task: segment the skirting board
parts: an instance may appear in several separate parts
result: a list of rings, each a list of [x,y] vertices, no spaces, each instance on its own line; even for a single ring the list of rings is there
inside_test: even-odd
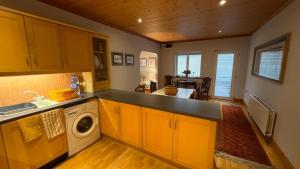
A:
[[[279,155],[285,165],[286,169],[295,169],[295,168],[284,153],[283,153],[277,143],[273,140],[272,141],[269,146],[271,146],[274,151]]]

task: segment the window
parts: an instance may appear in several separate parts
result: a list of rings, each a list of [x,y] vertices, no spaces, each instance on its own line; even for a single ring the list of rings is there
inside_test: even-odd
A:
[[[288,48],[289,38],[290,34],[288,34],[266,43],[260,46],[255,48],[255,52],[253,64],[252,74],[261,77],[279,82],[282,82],[283,78],[283,74],[286,60]]]
[[[187,75],[183,72],[190,69],[190,74],[187,76],[192,77],[200,77],[201,73],[201,54],[197,53],[193,53],[195,54],[181,54],[177,55],[177,59],[176,64],[177,62],[176,71],[176,75],[179,76],[185,76]]]

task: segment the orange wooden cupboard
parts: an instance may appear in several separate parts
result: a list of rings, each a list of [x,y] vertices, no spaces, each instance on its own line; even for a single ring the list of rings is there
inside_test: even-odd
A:
[[[28,143],[24,143],[21,133],[19,129],[16,121],[11,122],[7,123],[1,125],[1,128],[3,136],[3,142],[4,142],[9,169],[33,169],[38,168],[44,165],[67,152],[68,150],[66,135],[66,133],[60,135],[50,140],[48,140],[45,134],[34,140]]]
[[[141,107],[128,104],[120,103],[113,101],[108,100],[100,99],[99,104],[100,119],[101,131],[104,134],[113,138],[118,139],[128,144],[138,147],[142,148],[142,122]]]
[[[189,168],[198,169],[213,169],[214,153],[215,146],[216,126],[216,122],[186,116],[182,115],[174,114],[174,122],[173,145],[173,161]]]
[[[29,17],[25,17],[25,23],[28,42],[30,57],[32,65],[32,70],[37,71],[63,71],[63,59],[61,49],[60,36],[59,25],[57,24]]]
[[[100,99],[99,104],[100,109],[101,129],[104,134],[127,143],[143,149],[149,152],[167,159],[186,167],[196,169],[213,169],[213,161],[215,144],[216,130],[216,122],[172,113],[158,110],[131,105],[108,100]]]
[[[143,108],[142,110],[143,114],[143,148],[148,151],[155,154],[170,160],[172,160],[172,153],[173,121],[173,114],[171,113],[166,112],[147,108]]]
[[[3,140],[3,138],[1,130],[0,131],[0,169],[8,169],[6,154],[4,145]]]
[[[31,67],[26,36],[23,16],[0,10],[0,36],[1,34],[0,43],[0,49],[1,53],[0,58],[1,62],[0,67],[0,72],[26,72],[31,71]]]

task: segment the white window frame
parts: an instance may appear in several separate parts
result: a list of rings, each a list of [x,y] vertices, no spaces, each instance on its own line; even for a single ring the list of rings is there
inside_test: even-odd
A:
[[[189,68],[189,56],[192,55],[200,55],[200,62],[201,60],[200,69],[200,73],[199,77],[201,77],[202,71],[201,72],[202,66],[202,55],[203,57],[202,53],[197,51],[198,52],[181,52],[176,54],[175,63],[176,67],[175,65],[175,76],[180,76],[177,74],[178,70],[178,56],[181,55],[186,55],[187,57],[186,69],[187,68]]]

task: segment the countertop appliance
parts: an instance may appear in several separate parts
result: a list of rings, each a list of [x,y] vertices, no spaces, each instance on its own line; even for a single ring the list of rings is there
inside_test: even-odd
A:
[[[98,108],[98,104],[97,100],[92,100],[94,101],[91,101],[67,108],[65,110],[65,116],[67,135],[69,151],[68,155],[71,156],[77,153],[93,143],[99,139],[101,135],[100,134],[99,115]]]

